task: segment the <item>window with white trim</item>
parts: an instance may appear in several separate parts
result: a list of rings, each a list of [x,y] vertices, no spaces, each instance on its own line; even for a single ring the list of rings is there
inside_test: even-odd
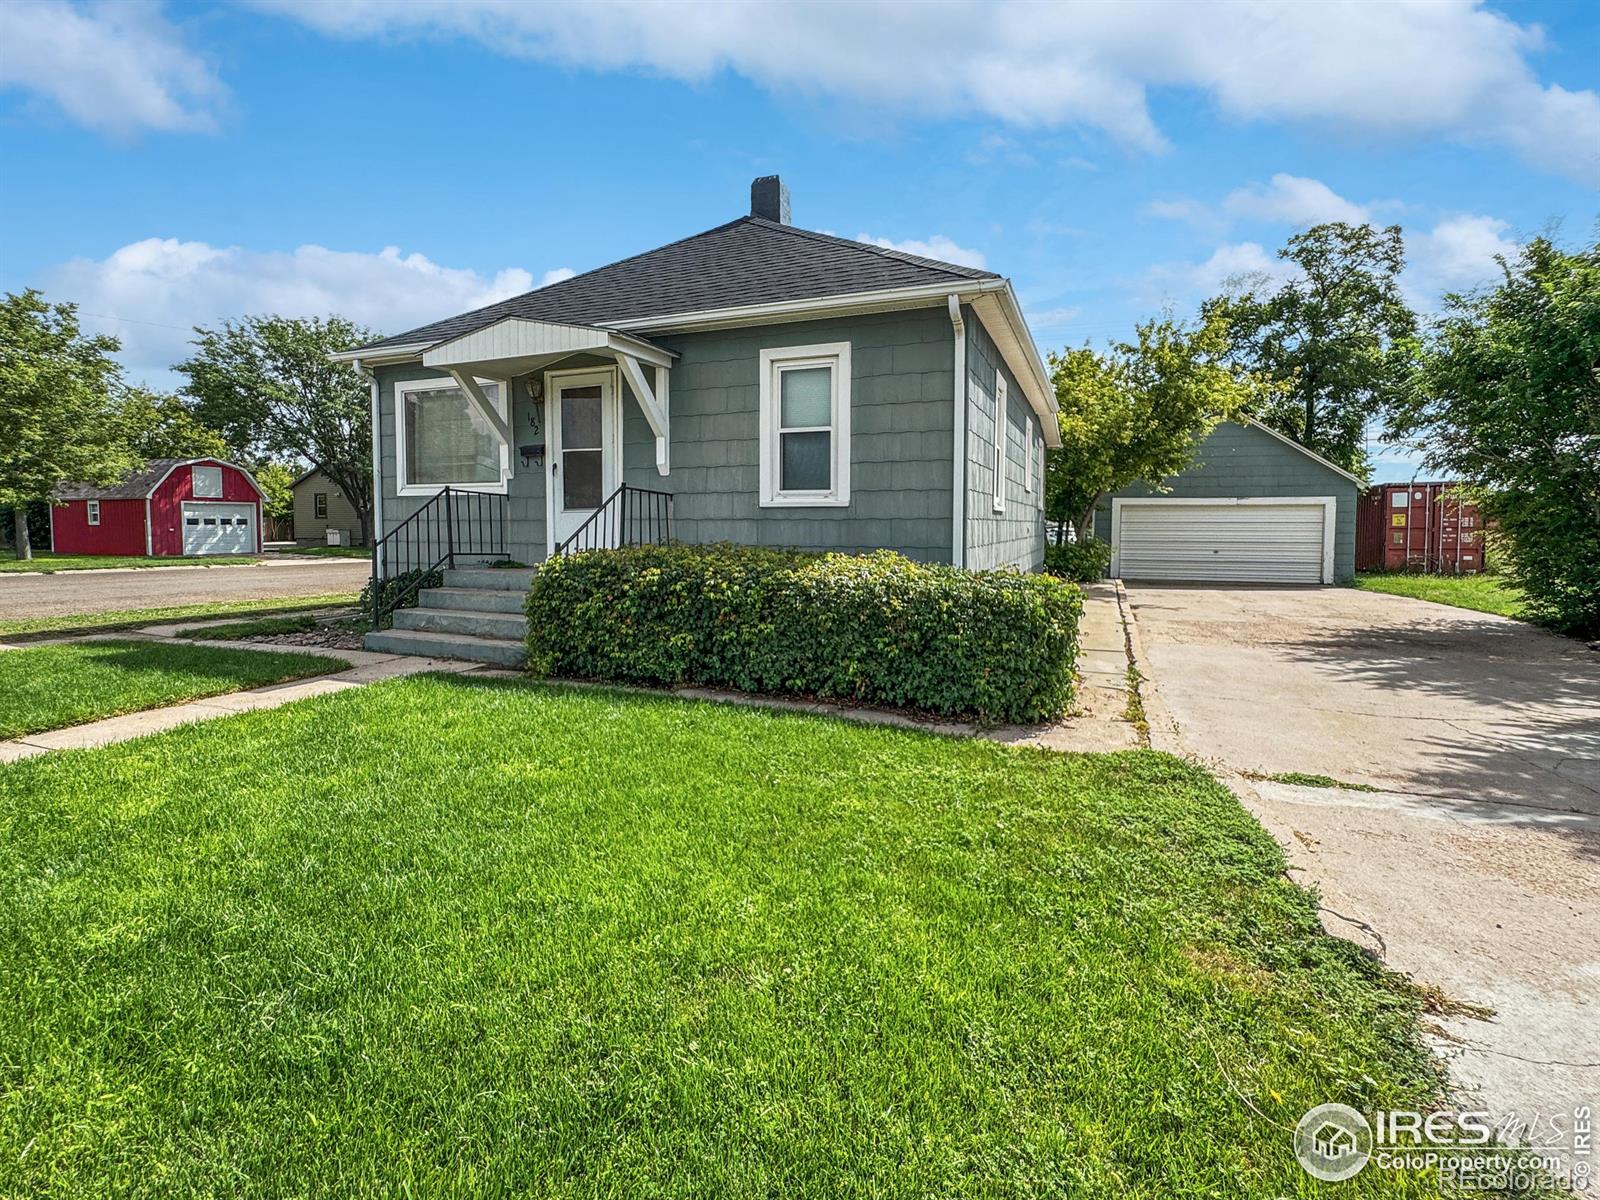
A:
[[[760,502],[762,506],[846,506],[850,497],[850,346],[848,342],[768,349],[760,352],[760,403],[759,426],[760,458]]]
[[[101,522],[101,503],[97,500],[91,500],[87,502],[87,523],[91,526],[98,526]]]
[[[509,449],[473,402],[452,379],[438,378],[395,383],[395,408],[397,419],[397,481],[400,494],[433,494],[445,485],[503,492],[510,474]],[[508,417],[501,383],[479,381],[485,395],[504,421]]]
[[[204,466],[192,466],[191,471],[192,495],[197,498],[221,498],[223,494],[222,468],[218,467]]]
[[[1006,499],[1006,440],[1008,427],[1006,382],[997,369],[996,375],[993,438],[994,468],[993,493],[993,509],[997,512],[1004,512]]]

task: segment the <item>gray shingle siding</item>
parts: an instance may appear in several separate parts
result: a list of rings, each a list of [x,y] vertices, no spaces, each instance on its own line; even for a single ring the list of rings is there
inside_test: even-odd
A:
[[[660,337],[657,343],[679,354],[671,373],[671,473],[664,478],[655,471],[653,436],[630,389],[622,395],[623,478],[631,485],[674,493],[674,532],[682,540],[856,551],[891,548],[921,560],[949,562],[951,544],[954,343],[948,316],[943,307]],[[851,343],[851,501],[843,508],[760,507],[759,501],[759,354],[763,349],[841,341]],[[513,557],[527,563],[545,557],[545,472],[515,461],[509,488]],[[395,496],[394,381],[434,376],[429,369],[413,365],[379,368],[385,527],[392,528],[427,499]],[[533,411],[523,379],[514,388],[513,428],[517,442],[533,440],[529,419]],[[1013,391],[1014,420],[1027,411],[1019,389]],[[565,359],[560,370],[582,363]]]
[[[1043,566],[1044,534],[1041,435],[1039,425],[1014,375],[1006,366],[991,337],[971,310],[966,308],[967,348],[967,434],[968,456],[966,514],[966,564],[975,570],[1009,566],[1036,571]],[[1006,501],[1003,513],[994,511],[994,432],[997,371],[1006,383]],[[1033,454],[1031,493],[1027,488],[1027,454]]]
[[[1113,494],[1118,497],[1235,498],[1280,496],[1303,497],[1335,496],[1337,504],[1334,551],[1334,579],[1341,583],[1354,577],[1357,484],[1261,429],[1225,421],[1202,443],[1190,468],[1166,481],[1162,492],[1138,483]],[[1109,541],[1111,536],[1110,495],[1097,505],[1094,522],[1095,537]]]

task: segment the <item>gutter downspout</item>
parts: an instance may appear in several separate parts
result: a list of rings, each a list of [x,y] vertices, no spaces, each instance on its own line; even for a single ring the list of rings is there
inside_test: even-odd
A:
[[[383,536],[383,478],[382,474],[380,408],[380,387],[375,374],[365,368],[361,359],[351,359],[351,365],[358,375],[368,380],[370,384],[370,412],[373,476],[371,526],[370,536],[374,544],[374,573],[379,578],[383,577],[380,546]]]
[[[952,293],[946,298],[954,340],[952,519],[952,567],[964,567],[966,562],[965,513],[967,484],[966,339],[960,297]]]

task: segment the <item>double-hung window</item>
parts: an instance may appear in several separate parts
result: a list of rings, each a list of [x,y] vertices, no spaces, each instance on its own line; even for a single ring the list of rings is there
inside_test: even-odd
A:
[[[1006,452],[1007,433],[1009,424],[1006,383],[1004,377],[996,371],[993,437],[994,474],[993,487],[993,511],[1004,512],[1006,504]]]
[[[760,352],[760,502],[762,506],[844,506],[849,504],[850,442],[850,343],[844,342],[764,350]]]
[[[509,450],[473,402],[451,379],[401,381],[395,385],[395,405],[397,416],[397,474],[399,494],[433,494],[445,485],[503,492],[510,474]],[[480,386],[503,420],[508,416],[502,383],[480,380]]]
[[[91,500],[87,502],[87,523],[91,526],[98,526],[101,522],[101,505],[99,500]]]
[[[328,515],[328,497],[326,493],[319,492],[313,494],[314,519],[326,519]]]

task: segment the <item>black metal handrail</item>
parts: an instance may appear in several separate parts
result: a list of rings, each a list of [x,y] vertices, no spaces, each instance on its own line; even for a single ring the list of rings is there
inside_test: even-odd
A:
[[[506,559],[507,497],[503,494],[445,486],[374,545],[371,595],[372,629],[380,629],[383,617],[400,607],[422,587],[429,576],[444,567],[454,568],[457,555]],[[392,579],[403,585],[387,596],[385,585]]]
[[[618,487],[573,534],[556,548],[555,557],[583,551],[630,545],[663,544],[671,540],[673,494],[623,484]]]

